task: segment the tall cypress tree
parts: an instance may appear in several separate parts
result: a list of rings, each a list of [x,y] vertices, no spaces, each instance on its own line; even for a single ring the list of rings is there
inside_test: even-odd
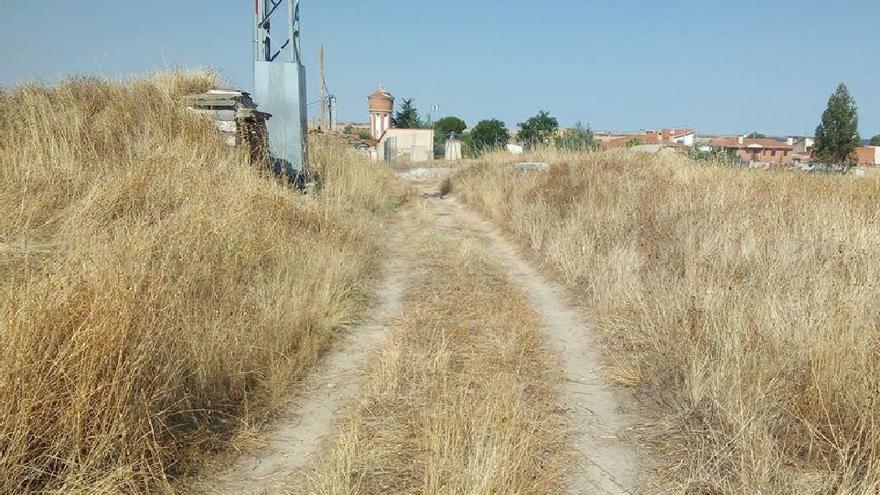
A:
[[[858,130],[858,115],[854,100],[850,94],[845,84],[841,83],[829,100],[827,108],[823,114],[821,123],[816,130],[814,151],[818,159],[825,163],[833,164],[852,165],[854,161],[856,149],[859,145],[860,141]]]

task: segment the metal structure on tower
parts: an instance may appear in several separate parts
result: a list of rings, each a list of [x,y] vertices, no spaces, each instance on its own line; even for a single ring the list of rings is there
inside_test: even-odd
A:
[[[307,102],[305,68],[302,63],[300,36],[300,0],[254,0],[254,95],[260,110],[273,115],[268,123],[269,149],[275,171],[299,177],[305,170],[308,162],[307,123]],[[284,3],[288,8],[284,16]],[[280,42],[275,41],[276,33]]]

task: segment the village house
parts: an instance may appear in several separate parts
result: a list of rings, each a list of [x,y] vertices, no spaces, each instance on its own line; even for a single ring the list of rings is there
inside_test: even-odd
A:
[[[743,161],[776,164],[789,164],[793,162],[794,156],[794,147],[786,142],[773,139],[764,138],[754,139],[741,136],[736,138],[722,138],[712,139],[708,144],[715,150],[724,150],[738,157]]]
[[[636,134],[624,135],[612,137],[602,140],[606,149],[611,149],[624,147],[631,144],[648,145],[658,145],[672,147],[690,147],[694,146],[696,135],[696,130],[684,128],[678,129],[673,129],[665,128],[660,131],[652,130],[648,130],[641,134]]]

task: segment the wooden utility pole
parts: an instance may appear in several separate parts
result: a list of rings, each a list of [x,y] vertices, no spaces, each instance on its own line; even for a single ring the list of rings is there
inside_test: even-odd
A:
[[[327,91],[324,64],[324,48],[322,44],[319,49],[319,54],[318,61],[319,65],[320,89],[320,128],[325,131],[329,131],[327,119],[328,109]]]

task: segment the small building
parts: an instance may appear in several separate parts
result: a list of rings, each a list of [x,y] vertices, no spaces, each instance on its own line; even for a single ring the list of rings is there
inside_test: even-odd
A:
[[[776,164],[791,164],[794,157],[793,146],[783,141],[765,138],[755,139],[741,136],[737,138],[720,138],[711,140],[709,144],[715,150],[724,150],[737,156],[743,161]]]
[[[446,140],[445,146],[444,159],[447,161],[455,161],[463,159],[462,149],[462,145],[461,140],[456,137],[452,138]]]
[[[863,146],[857,148],[856,152],[859,165],[864,165],[875,166],[880,165],[880,147],[876,146]]]
[[[376,146],[376,157],[378,161],[383,161],[387,163],[406,163],[430,161],[434,159],[434,129],[402,129],[392,128],[386,130]]]
[[[690,147],[694,146],[696,139],[696,133],[695,129],[679,128],[681,129],[665,129],[661,131],[661,135],[665,132],[668,135],[672,142]]]
[[[793,152],[797,154],[802,154],[811,152],[815,144],[814,138],[808,137],[790,137],[787,143],[793,147]]]

